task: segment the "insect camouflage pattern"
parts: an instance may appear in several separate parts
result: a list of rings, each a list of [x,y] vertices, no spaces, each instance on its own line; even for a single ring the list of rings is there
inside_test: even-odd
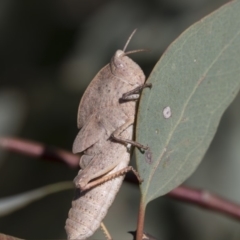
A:
[[[142,70],[133,60],[126,56],[125,49],[134,33],[134,31],[128,40],[123,50],[117,50],[110,63],[99,71],[86,90],[79,104],[77,124],[80,130],[73,144],[73,153],[83,153],[80,159],[80,165],[81,169],[74,181],[77,188],[75,196],[67,219],[65,228],[69,239],[85,239],[91,236],[99,227],[114,199],[123,181],[125,171],[115,177],[109,177],[116,173],[127,168],[130,160],[130,150],[126,144],[126,138],[131,143],[133,136],[133,127],[136,110],[136,100],[139,96],[137,91],[133,89],[141,89],[145,81],[145,76]],[[103,183],[89,189],[88,188],[91,181],[101,177],[105,179]],[[126,93],[129,93],[125,100],[121,101]]]

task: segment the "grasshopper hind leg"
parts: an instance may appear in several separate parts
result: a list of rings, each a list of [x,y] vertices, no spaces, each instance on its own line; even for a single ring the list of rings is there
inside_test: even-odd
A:
[[[93,158],[95,156],[86,155],[82,155],[84,156],[81,156],[79,164],[82,170],[83,169],[90,163],[90,162]]]
[[[101,226],[100,224],[101,228],[101,230],[102,230],[107,240],[113,240],[113,239],[110,234],[108,230],[103,222],[101,222]]]

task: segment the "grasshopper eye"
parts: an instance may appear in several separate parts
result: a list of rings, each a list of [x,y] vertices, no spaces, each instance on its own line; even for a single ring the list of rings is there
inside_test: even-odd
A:
[[[121,63],[118,63],[120,64],[116,67],[120,68],[123,68],[125,66]]]
[[[126,68],[126,65],[123,58],[125,55],[123,51],[121,50],[117,50],[115,54],[112,59],[111,63],[110,63],[112,71],[113,70]]]

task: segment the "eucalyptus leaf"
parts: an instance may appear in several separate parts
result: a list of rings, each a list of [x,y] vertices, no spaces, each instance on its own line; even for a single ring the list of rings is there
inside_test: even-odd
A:
[[[70,189],[74,188],[73,187],[73,183],[69,181],[65,182],[61,182],[53,184],[48,185],[34,190],[23,193],[8,197],[2,198],[0,198],[0,217],[10,214],[15,211],[20,209],[32,203],[33,202],[45,197],[51,194]]]
[[[240,85],[240,1],[232,1],[201,20],[189,28],[176,40],[170,46],[156,65],[147,81],[153,85],[151,89],[145,89],[140,100],[136,132],[136,140],[142,144],[147,145],[151,148],[144,153],[136,149],[136,154],[138,170],[144,181],[141,185],[142,201],[145,205],[152,200],[167,193],[179,185],[191,175],[197,167],[207,150],[215,134],[222,115],[238,93]]]

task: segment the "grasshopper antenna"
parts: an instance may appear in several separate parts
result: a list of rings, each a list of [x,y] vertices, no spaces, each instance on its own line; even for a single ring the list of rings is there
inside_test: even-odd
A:
[[[124,53],[126,49],[133,36],[137,30],[136,28],[131,34],[128,39],[123,49],[123,51]]]
[[[142,49],[134,50],[126,52],[125,51],[127,47],[133,36],[137,30],[136,28],[131,34],[128,39],[123,49],[124,54],[122,55],[126,55],[124,56],[131,54],[139,52],[147,52],[151,50],[147,49]]]
[[[124,53],[124,55],[127,55],[139,52],[150,52],[150,49],[137,49],[139,50],[135,50],[129,51]]]

